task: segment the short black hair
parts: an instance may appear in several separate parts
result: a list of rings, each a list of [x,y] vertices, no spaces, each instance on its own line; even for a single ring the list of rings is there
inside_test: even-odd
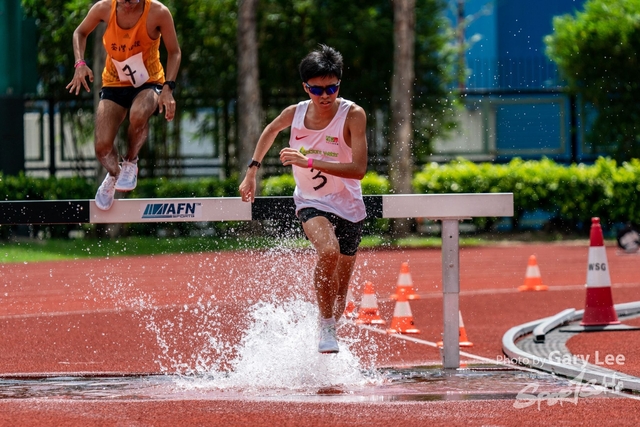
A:
[[[342,78],[343,62],[342,55],[335,49],[321,43],[318,48],[307,55],[299,64],[299,71],[302,81],[305,82],[315,77],[331,77]]]

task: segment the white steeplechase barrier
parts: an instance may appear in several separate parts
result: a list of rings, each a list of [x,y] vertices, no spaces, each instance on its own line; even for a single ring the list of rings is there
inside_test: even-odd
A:
[[[295,206],[291,197],[258,197],[253,204],[243,202],[239,197],[219,198],[117,199],[109,211],[98,210],[93,200],[11,201],[0,201],[0,225],[19,224],[78,224],[83,223],[104,224],[115,223],[238,221],[261,220],[283,220],[295,218]],[[477,217],[510,217],[514,215],[513,193],[425,194],[363,196],[369,218],[424,218],[441,221],[444,331],[443,338],[443,368],[456,369],[460,367],[459,346],[459,294],[460,290],[459,241],[459,224],[461,220]]]

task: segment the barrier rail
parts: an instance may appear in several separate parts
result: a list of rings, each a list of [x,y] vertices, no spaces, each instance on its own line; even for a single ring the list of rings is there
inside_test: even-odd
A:
[[[155,222],[243,221],[254,220],[279,220],[295,218],[295,206],[292,197],[258,197],[253,204],[244,202],[238,197],[224,198],[117,199],[109,211],[98,210],[93,200],[17,201],[0,201],[0,225],[17,224],[130,223]],[[441,221],[444,331],[443,338],[443,368],[448,369],[458,369],[460,364],[458,340],[459,328],[459,221],[476,217],[511,217],[514,213],[512,193],[488,193],[464,194],[426,194],[363,196],[369,218],[425,218]]]

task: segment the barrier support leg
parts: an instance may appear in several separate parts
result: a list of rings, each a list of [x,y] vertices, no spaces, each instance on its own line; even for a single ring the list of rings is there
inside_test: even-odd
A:
[[[442,267],[443,289],[443,319],[444,327],[442,356],[444,369],[457,369],[460,367],[459,344],[459,291],[460,287],[459,276],[459,223],[458,219],[442,219]]]

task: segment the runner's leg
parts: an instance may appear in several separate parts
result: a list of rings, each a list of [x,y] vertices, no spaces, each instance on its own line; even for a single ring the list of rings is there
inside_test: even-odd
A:
[[[134,99],[129,114],[128,143],[128,150],[126,155],[126,159],[131,161],[136,159],[140,150],[146,141],[148,135],[149,123],[149,119],[156,110],[158,105],[158,94],[155,88],[151,87],[141,91]]]
[[[95,139],[94,144],[96,157],[108,172],[113,176],[119,175],[119,165],[118,152],[115,144],[115,140],[119,127],[125,119],[127,111],[125,108],[110,100],[101,100],[98,105],[95,126]]]
[[[344,313],[347,301],[346,301],[349,285],[356,259],[356,256],[351,256],[340,254],[337,267],[335,271],[336,281],[338,285],[337,295],[334,306],[334,317],[337,322]]]
[[[326,217],[318,216],[308,220],[303,223],[303,228],[309,240],[315,248],[317,255],[317,261],[314,272],[314,282],[321,318],[326,319],[333,317],[334,305],[338,290],[338,286],[336,270],[340,256],[339,248],[339,244],[334,231],[334,227]]]

